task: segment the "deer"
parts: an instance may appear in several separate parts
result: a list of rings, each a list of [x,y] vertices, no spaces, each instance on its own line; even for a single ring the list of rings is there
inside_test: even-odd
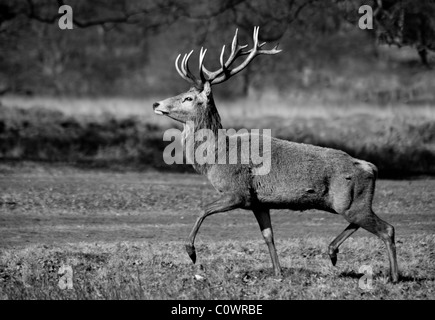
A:
[[[269,153],[271,164],[268,174],[255,174],[256,167],[251,163],[199,163],[194,159],[190,159],[195,171],[206,176],[211,184],[220,194],[218,199],[206,205],[196,220],[185,244],[185,250],[195,265],[196,259],[195,238],[205,218],[211,215],[237,209],[252,210],[270,254],[274,276],[283,277],[275,245],[270,214],[270,210],[277,209],[303,210],[316,209],[342,216],[350,224],[329,244],[328,252],[332,265],[336,265],[340,245],[360,228],[364,229],[377,236],[385,243],[389,260],[389,280],[394,283],[398,282],[399,276],[396,254],[394,227],[381,219],[373,212],[372,205],[378,170],[374,164],[354,158],[343,151],[269,137],[271,141]],[[265,42],[258,43],[259,27],[254,27],[252,48],[247,50],[248,45],[239,45],[237,28],[233,38],[229,57],[224,62],[225,44],[220,55],[220,68],[215,71],[208,70],[203,64],[207,49],[201,48],[199,55],[199,78],[189,70],[189,59],[193,51],[184,55],[180,63],[180,53],[175,60],[175,66],[179,75],[191,85],[187,92],[153,103],[154,113],[171,118],[183,125],[182,144],[199,130],[206,129],[217,134],[222,127],[221,120],[213,98],[212,86],[226,81],[243,70],[256,57],[262,55],[275,55],[281,52],[277,45],[269,50],[264,49]],[[228,144],[215,144],[216,153],[229,154],[229,140],[245,138],[255,139],[254,133],[247,133],[226,136]],[[240,64],[234,67],[233,63],[243,56],[247,56]]]

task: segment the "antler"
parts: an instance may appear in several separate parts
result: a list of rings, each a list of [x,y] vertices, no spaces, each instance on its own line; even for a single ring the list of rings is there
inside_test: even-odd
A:
[[[181,77],[190,83],[194,85],[197,85],[199,80],[190,72],[188,65],[188,61],[190,57],[194,50],[191,50],[189,54],[184,54],[183,58],[181,62],[181,69],[179,68],[179,64],[178,62],[181,56],[181,54],[178,55],[175,61],[175,66],[177,71]]]
[[[224,64],[223,58],[225,51],[225,45],[223,46],[220,57],[220,62],[221,68],[216,71],[212,72],[208,71],[203,65],[200,72],[204,72],[207,76],[207,80],[212,84],[216,84],[221,83],[227,80],[244,69],[256,56],[261,54],[272,55],[281,52],[281,50],[278,50],[278,43],[272,50],[268,50],[260,49],[267,43],[265,42],[259,44],[258,41],[259,27],[254,27],[253,38],[254,44],[253,48],[247,51],[243,51],[248,45],[238,45],[238,37],[237,39],[238,30],[236,30],[232,43],[230,56]],[[228,69],[231,65],[236,59],[243,55],[248,55],[248,57],[238,66],[232,69]]]
[[[237,28],[232,41],[231,52],[226,62],[224,62],[225,44],[223,47],[220,56],[220,62],[221,68],[213,72],[208,70],[203,64],[207,49],[201,48],[199,59],[199,63],[200,79],[197,79],[189,70],[188,65],[188,61],[193,51],[188,54],[185,54],[181,63],[181,71],[178,65],[178,63],[181,53],[177,58],[175,64],[178,72],[182,78],[195,85],[203,85],[207,80],[211,85],[215,84],[222,83],[241,71],[258,55],[262,54],[269,55],[273,55],[283,51],[278,49],[278,44],[273,48],[269,50],[260,49],[267,43],[265,42],[259,44],[258,41],[259,27],[254,27],[253,37],[254,43],[253,48],[247,51],[242,50],[249,45],[239,45],[237,36],[238,32]],[[244,54],[249,56],[238,66],[232,69],[228,69],[236,59]]]

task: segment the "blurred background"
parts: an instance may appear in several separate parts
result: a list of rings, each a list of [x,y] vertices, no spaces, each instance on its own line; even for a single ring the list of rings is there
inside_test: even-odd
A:
[[[203,46],[208,48],[205,64],[209,69],[218,68],[221,46],[230,44],[236,28],[239,28],[239,42],[252,45],[253,26],[260,26],[259,41],[268,41],[270,48],[278,41],[283,52],[275,56],[259,56],[241,73],[227,82],[213,88],[216,102],[225,128],[271,128],[273,135],[279,138],[341,149],[356,157],[372,162],[378,166],[381,177],[399,177],[435,174],[435,54],[435,0],[416,1],[310,0],[246,0],[200,1],[186,0],[110,1],[0,0],[0,169],[26,164],[65,165],[125,171],[134,170],[193,171],[188,165],[165,165],[162,154],[167,143],[162,140],[164,130],[180,125],[152,113],[152,103],[188,90],[188,84],[175,72],[174,61],[178,54],[195,50],[191,60],[191,68],[195,73],[199,49]],[[65,3],[73,8],[74,30],[60,30],[58,9]],[[360,30],[358,8],[362,5],[371,5],[374,14],[373,29]]]

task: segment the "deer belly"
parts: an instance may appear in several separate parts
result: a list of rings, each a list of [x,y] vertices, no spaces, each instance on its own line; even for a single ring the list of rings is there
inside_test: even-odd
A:
[[[329,206],[327,195],[328,191],[326,187],[322,185],[318,185],[304,184],[296,186],[292,186],[286,185],[285,187],[278,185],[264,186],[260,183],[257,187],[256,196],[259,202],[270,208],[285,208],[293,210],[324,209],[325,211]]]

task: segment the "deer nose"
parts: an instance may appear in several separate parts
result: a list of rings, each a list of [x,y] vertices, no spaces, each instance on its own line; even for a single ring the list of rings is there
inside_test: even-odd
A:
[[[153,103],[153,110],[155,110],[160,104],[158,102],[154,102],[156,103]]]

